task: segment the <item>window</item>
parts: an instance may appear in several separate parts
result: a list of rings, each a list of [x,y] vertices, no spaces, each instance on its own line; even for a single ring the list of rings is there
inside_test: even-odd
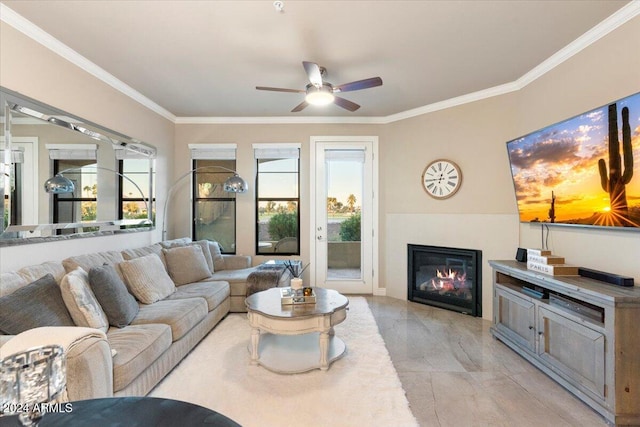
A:
[[[93,221],[97,219],[97,146],[93,144],[46,144],[49,153],[49,157],[53,162],[53,175],[63,172],[65,177],[71,180],[75,186],[75,192],[66,194],[53,194],[52,223],[75,223],[83,221]],[[79,231],[75,228],[57,230],[56,234],[73,234]],[[97,228],[82,228],[81,231],[88,231],[97,230]]]
[[[3,197],[2,222],[0,226],[0,232],[7,228],[10,219],[12,225],[18,225],[22,224],[22,211],[21,206],[22,202],[21,198],[22,192],[22,166],[24,162],[24,154],[22,150],[18,149],[10,152],[9,156],[11,168],[10,173],[2,172],[3,192],[2,190]],[[0,149],[0,160],[5,161],[5,150]]]
[[[124,158],[118,161],[119,172],[132,181],[119,176],[120,200],[119,202],[118,219],[123,220],[143,220],[148,219],[148,207],[151,206],[152,212],[151,219],[155,224],[155,180],[152,180],[151,195],[151,202],[146,202],[149,200],[150,182],[150,164],[151,160],[147,158]],[[146,226],[140,224],[132,224],[131,227],[135,227]],[[133,181],[138,187],[138,188],[130,182]],[[125,224],[122,228],[129,227]]]
[[[236,144],[190,144],[193,173],[192,205],[193,219],[192,240],[209,240],[218,242],[223,254],[236,254],[236,194],[225,192],[223,188],[225,182],[229,177],[233,176],[236,169]]]
[[[53,223],[72,223],[96,220],[97,216],[97,172],[95,159],[54,159],[54,175],[65,170],[72,169],[63,175],[75,183],[75,192],[66,194],[53,194]],[[77,232],[77,229],[67,229],[57,230],[57,234],[73,234]],[[83,231],[92,231],[89,229],[83,229]]]
[[[299,144],[254,144],[254,151],[257,164],[256,193],[256,216],[257,220],[256,235],[256,254],[300,255],[299,168]]]

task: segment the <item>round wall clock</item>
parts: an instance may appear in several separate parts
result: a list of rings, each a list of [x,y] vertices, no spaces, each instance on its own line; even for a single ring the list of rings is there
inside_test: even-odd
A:
[[[460,188],[462,181],[462,175],[459,166],[450,160],[442,159],[437,159],[428,164],[422,175],[422,184],[426,192],[432,197],[438,199],[445,199],[454,195]]]

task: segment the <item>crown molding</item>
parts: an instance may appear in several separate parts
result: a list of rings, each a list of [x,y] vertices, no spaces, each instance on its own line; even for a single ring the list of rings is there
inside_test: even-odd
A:
[[[139,103],[170,121],[175,122],[176,116],[164,108],[157,104],[80,54],[46,32],[5,5],[0,2],[0,20],[1,20],[75,65]]]
[[[311,117],[307,116],[301,117],[273,116],[265,116],[263,117],[177,117],[175,123],[178,124],[380,124],[384,123],[385,117],[376,117],[378,116],[364,117],[317,116]]]
[[[520,89],[515,82],[512,82],[464,95],[431,104],[384,117],[381,118],[384,125],[390,123],[449,108],[509,93]]]
[[[640,14],[640,0],[632,0],[620,9],[515,81],[402,112],[385,116],[359,117],[290,117],[286,116],[260,117],[179,117],[157,104],[49,34],[0,2],[0,19],[16,29],[137,102],[176,124],[386,124],[453,107],[501,95],[520,90],[619,27]]]
[[[514,82],[519,86],[519,89],[523,88],[559,65],[627,22],[640,14],[640,0],[632,0],[626,5],[592,28],[572,42],[557,52]]]

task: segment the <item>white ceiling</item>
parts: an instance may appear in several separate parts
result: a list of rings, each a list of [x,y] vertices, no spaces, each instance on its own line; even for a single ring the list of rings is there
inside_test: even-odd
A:
[[[138,92],[145,103],[159,105],[168,117],[302,117],[319,116],[373,118],[387,117],[475,93],[506,85],[511,90],[528,75],[540,75],[553,58],[563,48],[591,42],[585,34],[606,19],[611,28],[611,15],[629,9],[628,0],[554,1],[497,0],[493,1],[316,1],[284,0],[284,12],[276,12],[272,1],[68,1],[64,0],[46,1],[2,0],[3,4],[75,51],[123,83]],[[381,87],[342,94],[346,98],[363,106],[352,114],[336,106],[310,107],[299,113],[290,113],[291,109],[302,101],[303,94],[256,91],[255,85],[303,89],[307,82],[302,60],[316,62],[328,69],[327,81],[337,84],[378,76],[385,82]],[[4,21],[10,12],[5,8]]]

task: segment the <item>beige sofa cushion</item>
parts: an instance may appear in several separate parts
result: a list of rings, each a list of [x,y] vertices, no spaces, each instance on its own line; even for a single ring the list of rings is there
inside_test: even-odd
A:
[[[242,295],[246,296],[246,282],[247,278],[252,272],[256,271],[257,267],[252,267],[236,270],[228,270],[216,271],[209,280],[222,281],[228,282],[230,286],[230,295]]]
[[[62,261],[62,263],[66,272],[70,272],[81,266],[87,273],[94,267],[99,267],[107,264],[116,265],[125,260],[120,252],[116,251],[107,251],[105,252],[92,253],[70,257]],[[120,274],[117,268],[116,271]]]
[[[213,261],[214,267],[214,271],[220,271],[225,269],[225,260],[221,253],[221,249],[218,242],[213,241],[209,241],[209,248]]]
[[[204,256],[208,267],[211,273],[215,272],[213,260],[210,250],[209,245],[209,241],[207,240],[201,240],[193,242],[193,245],[197,245],[201,247]]]
[[[167,249],[163,249],[169,275],[175,284],[178,286],[199,281],[206,278],[210,277],[211,273],[200,245],[190,245],[186,246]]]
[[[30,282],[16,272],[6,272],[0,274],[0,297],[10,294],[16,290],[26,285]]]
[[[166,262],[164,258],[164,254],[162,252],[163,247],[158,243],[138,248],[122,250],[122,253],[124,260],[130,260],[151,254],[155,254],[159,256],[166,269]]]
[[[169,325],[172,333],[173,341],[177,341],[192,329],[196,325],[205,318],[208,312],[208,308],[207,303],[204,298],[191,298],[187,299],[163,300],[149,305],[141,304],[139,313],[130,324],[134,325],[151,324],[159,323]]]
[[[184,285],[177,288],[177,291],[167,298],[167,300],[181,299],[201,297],[206,300],[209,312],[213,310],[221,304],[230,294],[230,288],[228,283],[223,281],[206,281]]]
[[[53,261],[43,263],[18,269],[18,274],[24,278],[29,283],[30,283],[48,274],[52,274],[57,283],[60,283],[66,272],[62,263]]]
[[[101,338],[106,339],[104,332],[99,331],[94,328],[74,327],[65,327],[50,326],[35,328],[25,331],[20,334],[13,337],[0,348],[0,358],[36,347],[47,345],[60,345],[67,351],[80,343],[84,340],[92,338]]]
[[[106,333],[109,326],[109,322],[105,313],[96,298],[90,287],[88,273],[80,267],[65,275],[61,282],[60,287],[63,299],[68,310],[76,325],[84,327],[96,328]]]
[[[175,239],[171,240],[168,240],[160,242],[160,244],[164,248],[171,248],[184,246],[188,245],[192,243],[192,239],[189,237],[184,237],[182,238]]]
[[[107,333],[107,338],[111,347],[116,350],[116,354],[113,358],[113,390],[116,392],[126,387],[170,347],[171,343],[171,330],[167,324],[149,324],[147,325],[130,325],[120,329],[111,327]]]
[[[141,302],[145,304],[151,304],[167,297],[175,291],[175,285],[167,273],[158,255],[154,254],[144,256],[126,261],[121,262],[119,266],[128,288],[131,293]]]

